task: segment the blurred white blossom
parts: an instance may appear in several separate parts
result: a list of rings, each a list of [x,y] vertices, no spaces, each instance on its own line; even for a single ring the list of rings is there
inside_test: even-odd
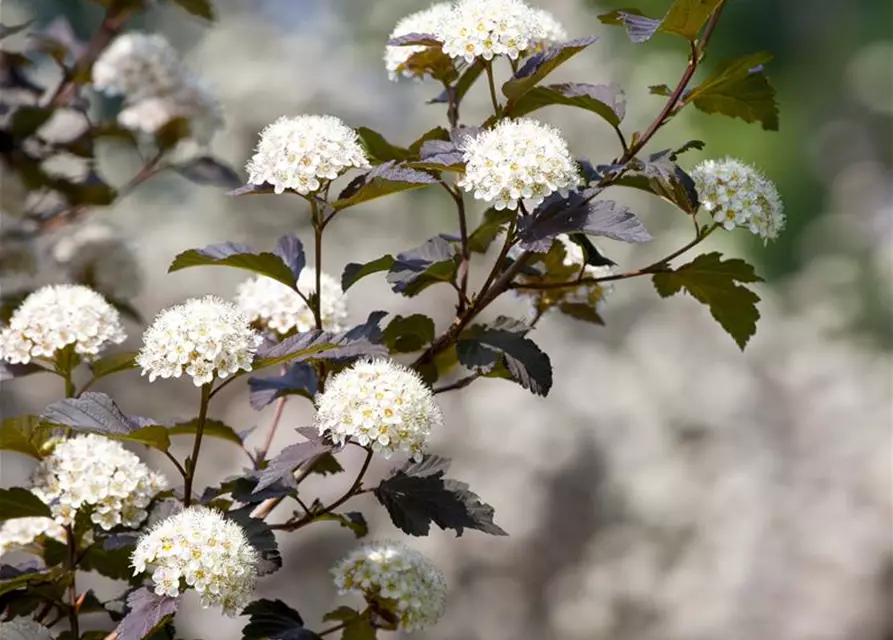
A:
[[[41,536],[45,536],[63,543],[67,542],[64,528],[50,517],[25,517],[6,520],[0,527],[0,557],[10,551],[21,549],[32,544]]]
[[[405,17],[398,22],[388,38],[390,39],[414,33],[421,34],[434,34],[441,20],[445,18],[452,10],[451,2],[440,2],[428,8]],[[427,50],[425,46],[396,46],[386,45],[384,59],[390,80],[396,81],[402,76],[413,78],[419,77],[417,72],[404,66],[409,59],[415,54]]]
[[[134,454],[115,441],[95,434],[75,436],[57,444],[49,457],[43,460],[32,478],[32,492],[49,505],[58,524],[71,524],[78,510],[86,506],[92,506],[91,520],[106,530],[119,525],[131,528],[137,528],[147,517],[146,509],[156,494],[168,486],[164,476],[150,469]]]
[[[42,288],[29,295],[14,312],[7,327],[0,330],[0,359],[12,363],[28,363],[34,358],[52,358],[56,351],[70,345],[74,345],[74,352],[88,359],[94,357],[106,346],[123,342],[126,337],[118,311],[99,294],[85,286],[77,285],[50,285]]]
[[[151,382],[158,378],[178,378],[184,373],[191,377],[197,387],[218,378],[224,378],[241,370],[250,371],[255,352],[262,340],[261,336],[251,328],[248,318],[233,304],[213,296],[189,300],[160,312],[143,336],[143,346],[137,357],[137,362]]]
[[[543,32],[542,38],[544,43],[549,44],[561,43],[568,40],[568,33],[564,27],[552,13],[544,9],[535,7],[531,9],[534,21],[539,24]]]
[[[250,184],[261,185],[267,183],[273,186],[275,193],[280,194],[287,189],[292,189],[303,195],[317,191],[325,181],[333,180],[349,168],[368,168],[369,162],[356,132],[334,116],[303,115],[295,117],[282,116],[263,130],[255,154],[246,166]]]
[[[292,330],[304,332],[317,328],[312,310],[298,293],[277,280],[263,276],[255,276],[241,283],[238,288],[235,301],[251,322],[260,324],[263,329],[285,334]],[[338,281],[326,273],[321,273],[320,278],[320,312],[323,330],[337,332],[343,331],[347,318],[347,299]],[[313,268],[305,267],[301,272],[297,282],[297,286],[302,295],[309,299],[316,289],[316,272]]]
[[[337,445],[352,440],[363,446],[371,446],[373,450],[387,457],[397,451],[407,452],[415,459],[421,459],[431,430],[442,425],[443,417],[430,389],[414,370],[386,358],[359,362],[335,375],[326,386],[325,392],[318,397],[316,422],[320,435],[328,435]]]
[[[733,230],[736,226],[746,228],[766,241],[775,239],[785,226],[785,220],[782,201],[774,184],[755,169],[732,158],[719,161],[707,160],[699,164],[691,173],[702,205],[712,216],[715,222],[722,224],[726,230]]]
[[[479,56],[488,61],[499,55],[505,55],[516,60],[520,54],[546,38],[546,31],[531,8],[521,0],[460,0],[454,6],[452,11],[441,20],[436,32],[437,37],[443,44],[443,51],[454,58],[463,58],[469,63]]]
[[[187,588],[193,588],[200,594],[202,607],[221,606],[224,614],[231,617],[238,616],[248,601],[256,585],[259,554],[249,542],[242,527],[214,510],[202,507],[191,507],[157,524],[140,538],[131,560],[135,575],[151,570],[157,595],[177,596]]]
[[[399,629],[410,632],[434,625],[442,617],[447,588],[442,572],[419,552],[393,540],[369,543],[353,551],[333,568],[334,580],[341,594],[357,593],[385,607],[398,618]]]
[[[53,245],[51,251],[53,259],[77,282],[88,282],[99,291],[116,299],[128,299],[138,294],[142,286],[142,276],[132,244],[115,228],[105,223],[91,221],[81,225],[64,229],[63,233]]]

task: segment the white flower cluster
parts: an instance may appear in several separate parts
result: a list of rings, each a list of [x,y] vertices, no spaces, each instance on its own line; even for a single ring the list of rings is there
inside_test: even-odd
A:
[[[400,543],[388,541],[367,544],[355,550],[333,568],[334,580],[341,594],[358,593],[386,607],[399,618],[399,628],[409,632],[433,625],[442,616],[447,588],[443,574],[422,554]]]
[[[184,373],[191,376],[196,387],[211,382],[215,377],[224,378],[241,370],[250,371],[255,352],[262,341],[261,336],[251,328],[248,318],[233,304],[213,296],[189,300],[160,312],[143,336],[143,346],[137,357],[137,362],[151,382],[158,378],[178,378]]]
[[[553,44],[567,41],[569,37],[567,32],[564,27],[551,12],[538,8],[532,8],[533,20],[540,25],[543,32],[543,42],[547,44]]]
[[[519,201],[526,200],[533,206],[540,204],[547,196],[557,191],[564,195],[580,181],[576,166],[565,142],[557,129],[530,119],[503,120],[492,129],[485,131],[474,137],[466,137],[462,144],[466,165],[465,174],[458,184],[468,192],[473,192],[475,198],[493,204],[496,209],[516,209]]]
[[[10,551],[20,549],[29,545],[41,536],[46,536],[63,543],[67,542],[64,528],[51,518],[43,517],[25,517],[6,520],[0,527],[0,556]]]
[[[400,20],[390,35],[389,39],[413,33],[424,34],[434,34],[442,20],[447,17],[452,10],[452,5],[448,2],[442,2],[431,6],[427,9],[414,13]],[[393,46],[387,45],[383,56],[390,80],[395,81],[399,79],[401,75],[411,78],[418,77],[416,72],[404,66],[413,55],[427,49],[423,46]]]
[[[498,55],[506,55],[516,60],[522,52],[534,47],[547,38],[547,33],[537,14],[523,0],[460,0],[440,22],[435,34],[443,44],[443,51],[453,58],[464,58],[469,64],[479,57],[489,60]]]
[[[344,171],[352,167],[363,168],[370,166],[365,151],[359,142],[357,133],[335,116],[302,115],[295,117],[282,116],[263,130],[255,154],[246,166],[250,184],[261,185],[268,183],[274,187],[275,193],[280,194],[287,189],[293,189],[304,196],[321,188],[322,181],[335,179]]]
[[[121,126],[152,135],[173,119],[184,118],[190,121],[192,136],[201,144],[207,144],[213,134],[222,124],[220,105],[203,84],[199,78],[184,68],[177,53],[162,35],[131,32],[119,36],[99,57],[93,67],[93,84],[96,89],[111,95],[122,95],[125,100],[125,107],[118,116]]]
[[[318,399],[316,422],[320,435],[328,435],[338,445],[352,439],[363,446],[371,445],[373,450],[388,457],[395,451],[405,451],[415,459],[421,459],[431,429],[441,426],[443,418],[430,389],[414,371],[398,363],[386,359],[362,360],[334,376]]]
[[[31,619],[23,618],[15,618],[4,621],[0,621],[0,637],[3,640],[53,640],[53,636],[48,628]]]
[[[57,524],[69,524],[74,521],[75,513],[84,506],[93,506],[91,520],[105,530],[121,525],[136,529],[148,516],[146,508],[157,493],[168,486],[165,476],[151,470],[134,454],[115,441],[95,434],[86,434],[62,441],[53,450],[52,454],[41,462],[32,479],[32,492],[49,505]]]
[[[221,606],[225,614],[232,617],[240,614],[256,585],[259,555],[246,538],[244,530],[236,523],[225,518],[217,511],[202,507],[191,507],[161,522],[141,537],[131,559],[135,575],[151,569],[157,595],[177,596],[185,586],[193,588],[200,594],[202,607]]]
[[[775,239],[785,226],[785,219],[782,201],[774,184],[755,169],[732,158],[727,158],[721,161],[707,160],[699,164],[691,173],[702,205],[712,216],[715,221],[723,225],[726,230],[733,230],[736,226],[746,228],[766,241]]]
[[[71,278],[79,282],[90,280],[97,290],[118,299],[126,299],[135,296],[141,288],[142,278],[133,248],[121,234],[111,225],[95,222],[90,222],[73,228],[55,242],[52,248],[52,256],[56,263],[65,269]]]
[[[284,334],[294,329],[298,332],[304,332],[317,328],[313,312],[300,295],[279,281],[263,276],[255,276],[239,284],[235,301],[237,306],[243,311],[251,322],[260,324],[264,329]],[[347,319],[347,299],[338,281],[323,272],[320,276],[320,312],[323,330],[335,332],[342,331]],[[303,295],[309,299],[316,289],[316,271],[311,268],[303,268],[297,281],[297,286]]]
[[[41,288],[29,295],[14,312],[7,327],[0,330],[0,359],[12,363],[28,363],[34,358],[52,358],[57,350],[73,344],[76,353],[88,359],[92,358],[108,345],[122,343],[126,338],[119,312],[99,294],[87,287],[79,285],[50,285]]]

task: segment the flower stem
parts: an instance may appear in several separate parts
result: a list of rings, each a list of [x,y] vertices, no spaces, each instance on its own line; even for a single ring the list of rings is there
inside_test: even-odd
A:
[[[494,113],[498,118],[501,114],[501,108],[497,99],[495,85],[493,68],[492,67],[492,60],[484,63],[486,74],[488,79],[488,83],[492,106],[494,110]]]
[[[76,582],[77,562],[77,548],[76,541],[72,525],[67,525],[65,528],[68,550],[68,558],[67,567],[70,574],[70,581],[68,589],[69,602],[68,615],[70,630],[74,638],[79,638],[78,602]]]
[[[265,460],[270,449],[279,423],[282,417],[285,405],[289,396],[282,396],[277,401],[274,415],[267,435],[262,448],[258,451],[255,463],[257,467]],[[283,366],[283,375],[286,369]]]
[[[192,453],[186,465],[186,475],[184,483],[184,506],[189,507],[192,500],[192,488],[197,466],[207,415],[212,384],[207,383],[202,386],[200,408],[196,428],[196,433]]]

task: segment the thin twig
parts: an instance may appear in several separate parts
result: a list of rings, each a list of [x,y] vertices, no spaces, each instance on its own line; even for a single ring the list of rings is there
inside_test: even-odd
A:
[[[164,453],[168,459],[172,462],[178,471],[184,479],[184,481],[187,476],[186,471],[176,458],[172,455],[169,451],[165,450]]]
[[[288,395],[284,395],[277,400],[273,418],[268,432],[263,445],[257,453],[255,460],[255,466],[259,466],[265,460],[270,449],[278,426],[283,414],[286,403],[288,399]],[[281,370],[283,375],[286,373],[286,367],[283,366]]]
[[[481,376],[479,372],[460,379],[453,383],[438,387],[433,390],[433,394],[438,394],[467,387]]]
[[[199,415],[197,421],[196,432],[192,454],[188,463],[184,480],[184,506],[189,508],[192,498],[192,488],[197,466],[210,399],[211,393],[211,383],[207,383],[202,386],[200,408]]]
[[[79,638],[78,601],[76,583],[77,561],[77,546],[72,525],[66,525],[65,529],[68,546],[68,569],[70,573],[70,581],[68,589],[69,603],[68,614],[70,630],[74,638]]]
[[[492,60],[484,63],[486,74],[488,79],[488,83],[491,100],[495,116],[500,116],[501,109],[496,94],[494,75],[492,65]]]

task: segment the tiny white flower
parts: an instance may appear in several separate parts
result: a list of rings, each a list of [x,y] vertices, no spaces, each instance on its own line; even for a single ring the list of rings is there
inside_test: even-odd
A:
[[[440,23],[452,10],[451,2],[440,2],[428,8],[405,17],[399,21],[390,35],[389,39],[413,33],[424,34],[434,34]],[[426,49],[424,46],[393,46],[389,45],[385,48],[384,59],[390,80],[395,81],[402,76],[413,78],[419,77],[416,71],[405,67],[410,57]]]
[[[119,312],[99,294],[87,287],[79,285],[49,285],[41,288],[28,296],[14,312],[7,327],[0,330],[0,359],[12,363],[29,363],[34,357],[52,358],[58,350],[72,344],[76,353],[89,360],[93,358],[108,345],[122,343],[126,338]]]
[[[280,194],[287,189],[292,189],[303,195],[317,191],[325,181],[332,180],[349,168],[365,168],[370,166],[364,150],[359,142],[357,133],[334,116],[301,115],[293,118],[282,116],[263,130],[255,154],[246,166],[250,184],[261,185],[267,183],[273,186],[275,193]]]
[[[551,12],[543,9],[533,7],[531,10],[533,16],[533,20],[539,24],[543,32],[542,41],[546,44],[552,44],[564,42],[568,40],[568,34],[564,27]]]
[[[87,505],[93,506],[91,520],[105,530],[121,525],[130,528],[137,528],[147,517],[146,508],[157,493],[168,486],[165,476],[151,470],[134,454],[115,441],[95,434],[79,435],[61,442],[53,449],[52,454],[41,462],[32,479],[34,493],[49,506],[57,523],[63,525],[71,524],[77,511]]]
[[[84,282],[91,280],[96,289],[118,299],[128,299],[138,294],[142,285],[142,277],[133,246],[123,237],[119,231],[110,225],[98,222],[89,222],[66,230],[64,234],[53,244],[51,252],[55,262],[66,270],[71,278],[78,282]]]
[[[515,60],[524,52],[546,39],[546,31],[531,8],[521,0],[459,0],[450,12],[441,19],[435,34],[443,44],[443,52],[454,58],[464,58],[469,64],[479,57],[490,61],[494,56],[505,55]]]
[[[710,213],[714,220],[728,230],[738,227],[746,228],[766,241],[775,239],[785,226],[783,203],[774,184],[754,168],[730,157],[720,161],[707,160],[699,164],[691,173],[702,206]]]
[[[160,312],[144,334],[142,347],[136,359],[144,375],[148,374],[150,382],[158,378],[180,377],[184,373],[190,376],[197,387],[218,378],[224,378],[241,370],[250,371],[255,352],[263,338],[250,327],[249,319],[233,304],[212,296],[190,300]]]
[[[130,102],[165,93],[177,87],[180,81],[181,61],[176,51],[162,35],[137,32],[130,32],[117,37],[103,52],[92,67],[93,86],[99,91],[112,95],[120,95]]]
[[[533,208],[555,191],[564,195],[581,181],[576,166],[565,142],[557,129],[530,119],[503,120],[496,127],[464,140],[461,145],[466,163],[465,174],[458,184],[477,199],[486,201],[499,209],[517,209],[519,201],[527,201]]]
[[[160,595],[177,596],[186,588],[193,588],[200,594],[202,607],[221,606],[225,615],[232,617],[238,616],[248,601],[256,585],[259,554],[249,542],[242,528],[216,511],[203,507],[191,507],[161,521],[141,537],[131,557],[135,575],[151,570],[156,593]]]
[[[369,543],[353,551],[333,568],[334,581],[341,594],[357,593],[386,607],[398,618],[399,628],[405,631],[414,631],[434,624],[442,617],[447,589],[443,574],[422,554],[400,543],[391,541]]]
[[[42,536],[48,537],[63,543],[67,542],[64,528],[51,518],[43,517],[26,517],[7,520],[0,527],[0,556],[10,551],[17,550],[29,546]]]
[[[15,618],[8,620],[0,621],[0,637],[4,640],[53,640],[53,636],[48,628],[42,625],[33,619],[23,618]]]
[[[386,359],[362,360],[335,375],[318,398],[316,422],[320,435],[328,435],[337,445],[352,440],[363,446],[369,446],[386,457],[397,451],[407,452],[415,459],[421,459],[431,430],[440,426],[443,418],[430,389],[414,371],[396,362]]]
[[[255,276],[239,284],[235,300],[236,304],[246,315],[251,322],[259,324],[263,329],[285,334],[294,329],[298,332],[305,332],[316,328],[315,318],[311,309],[300,295],[279,281],[263,276]],[[320,311],[323,330],[337,332],[344,330],[347,319],[347,299],[338,281],[326,273],[321,273],[320,278],[321,291],[320,298]],[[298,290],[308,299],[316,290],[316,271],[308,267],[302,270],[297,282]]]

